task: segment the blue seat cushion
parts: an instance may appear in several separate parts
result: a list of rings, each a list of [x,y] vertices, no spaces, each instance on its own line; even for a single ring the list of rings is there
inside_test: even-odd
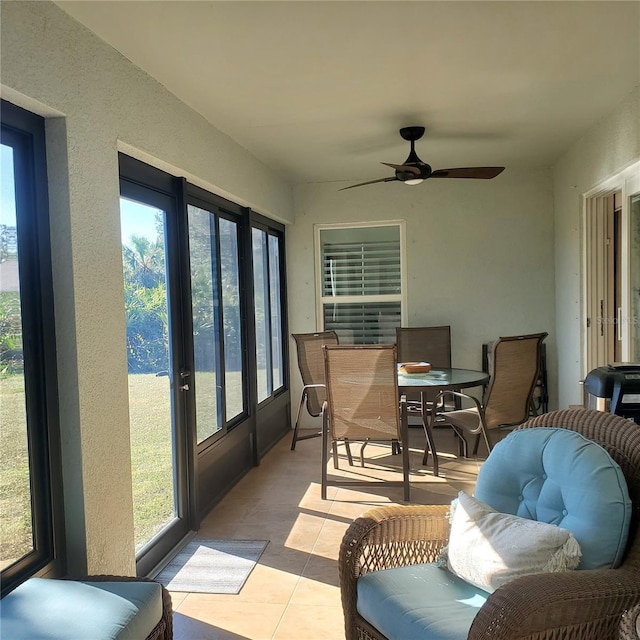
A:
[[[162,617],[162,596],[160,584],[153,582],[97,582],[30,578],[11,592],[0,601],[0,617],[2,638],[16,640],[142,640],[150,634]]]
[[[578,433],[562,428],[528,428],[514,431],[496,445],[479,471],[474,496],[500,512],[557,525],[573,533],[581,548],[582,556],[578,569],[600,569],[617,567],[622,561],[626,546],[632,510],[626,480],[619,466],[601,446]]]
[[[481,606],[485,603],[489,594],[434,564],[419,564],[367,573],[357,580],[357,612],[390,640],[466,640],[472,622]]]

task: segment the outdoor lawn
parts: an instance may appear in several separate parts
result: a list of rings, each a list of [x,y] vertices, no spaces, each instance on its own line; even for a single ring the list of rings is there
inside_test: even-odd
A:
[[[172,487],[173,483],[171,458],[172,448],[168,397],[168,377],[157,377],[153,374],[134,374],[129,377],[134,515],[137,548],[146,542],[172,518],[174,510]],[[0,458],[2,462],[0,469],[0,565],[4,567],[31,550],[30,498],[25,430],[23,377],[19,374],[3,376],[0,380]]]

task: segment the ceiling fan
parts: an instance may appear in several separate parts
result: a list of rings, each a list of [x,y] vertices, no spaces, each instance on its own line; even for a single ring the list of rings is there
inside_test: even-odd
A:
[[[460,178],[489,179],[497,177],[506,167],[473,167],[432,170],[431,166],[421,160],[415,152],[415,141],[420,139],[424,134],[426,128],[419,126],[402,127],[399,132],[402,138],[410,142],[411,147],[409,155],[403,164],[381,163],[394,169],[395,176],[373,180],[348,186],[341,189],[343,190],[365,185],[383,182],[399,181],[409,185],[416,185],[430,178]]]

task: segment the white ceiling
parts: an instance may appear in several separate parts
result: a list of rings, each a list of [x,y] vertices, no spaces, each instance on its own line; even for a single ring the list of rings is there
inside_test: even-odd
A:
[[[563,151],[623,99],[640,81],[640,2],[484,1],[277,2],[265,1],[58,1],[58,5],[169,89],[174,94],[291,183],[373,179],[393,174],[379,162],[401,163],[410,149],[397,132],[402,125],[424,125],[428,132],[417,144],[418,155],[435,169],[461,166],[494,165],[513,167],[552,165]]]

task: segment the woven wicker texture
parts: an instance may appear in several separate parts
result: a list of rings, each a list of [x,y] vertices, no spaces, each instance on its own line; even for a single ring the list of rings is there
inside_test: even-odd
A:
[[[640,640],[640,604],[625,612],[621,619],[619,631],[619,640]]]
[[[469,640],[606,640],[635,637],[631,635],[619,636],[622,613],[640,604],[640,543],[637,538],[640,518],[640,426],[618,416],[589,410],[563,410],[542,415],[528,421],[519,428],[544,427],[560,427],[579,432],[604,447],[620,466],[626,478],[633,506],[633,512],[626,556],[619,569],[532,575],[518,579],[494,592],[479,611],[467,636]],[[433,561],[448,539],[447,506],[402,506],[371,510],[353,522],[343,538],[339,558],[339,571],[347,640],[386,640],[356,613],[356,583],[358,576],[373,570]]]
[[[164,586],[160,585],[162,592],[162,603],[163,607],[161,619],[145,640],[173,640],[173,616],[171,596]],[[78,580],[97,582],[157,582],[148,578],[112,575],[93,575],[78,577],[74,577],[68,576],[63,579]]]

